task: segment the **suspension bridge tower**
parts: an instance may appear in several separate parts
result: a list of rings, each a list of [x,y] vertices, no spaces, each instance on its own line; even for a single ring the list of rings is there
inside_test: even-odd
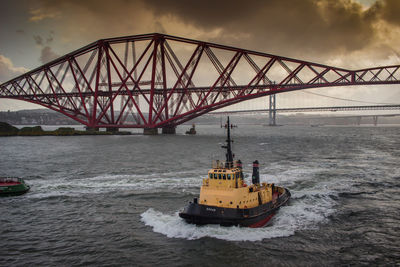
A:
[[[272,94],[270,95],[269,96],[269,126],[276,126],[276,94]]]

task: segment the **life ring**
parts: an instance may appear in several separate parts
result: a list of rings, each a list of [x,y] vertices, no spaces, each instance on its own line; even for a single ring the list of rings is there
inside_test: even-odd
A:
[[[246,185],[244,182],[243,187],[247,187],[247,183]]]

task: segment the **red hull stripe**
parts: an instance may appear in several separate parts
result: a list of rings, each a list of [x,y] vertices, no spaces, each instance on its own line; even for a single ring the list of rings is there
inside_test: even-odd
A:
[[[21,183],[17,182],[0,182],[0,186],[9,186],[18,185]]]
[[[256,228],[264,226],[274,215],[275,214],[272,214],[270,215],[264,219],[258,222],[248,226],[251,228]]]

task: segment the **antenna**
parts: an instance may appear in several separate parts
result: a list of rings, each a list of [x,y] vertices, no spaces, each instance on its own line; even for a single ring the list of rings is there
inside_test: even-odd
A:
[[[225,166],[226,168],[230,168],[233,167],[233,158],[231,146],[232,141],[230,135],[230,129],[231,127],[229,117],[228,115],[227,122],[227,138],[226,142],[227,142],[226,146],[222,146],[227,149],[226,156],[226,161]]]

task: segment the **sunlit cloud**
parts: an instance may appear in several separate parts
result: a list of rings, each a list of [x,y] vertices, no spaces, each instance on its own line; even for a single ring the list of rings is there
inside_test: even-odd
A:
[[[29,70],[23,67],[18,67],[14,66],[13,62],[8,58],[0,54],[0,84],[14,77],[24,73],[28,71]]]
[[[37,9],[32,9],[29,11],[30,15],[30,16],[29,20],[33,22],[37,22],[41,21],[45,19],[52,19],[56,18],[60,16],[60,12],[52,12],[47,9],[43,9],[39,8]]]

